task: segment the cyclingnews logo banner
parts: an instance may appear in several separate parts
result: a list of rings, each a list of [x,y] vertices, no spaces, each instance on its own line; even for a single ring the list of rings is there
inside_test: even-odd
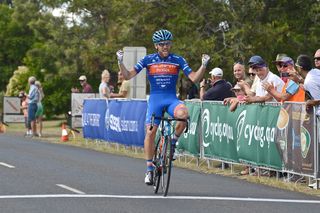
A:
[[[221,159],[233,161],[241,161],[257,165],[273,167],[274,168],[282,168],[282,163],[279,152],[275,143],[276,126],[280,108],[279,106],[259,105],[240,105],[235,112],[230,112],[228,107],[216,102],[203,102],[202,125],[203,143],[205,156],[208,157],[213,156]]]
[[[225,160],[237,162],[238,160],[238,156],[236,147],[237,141],[235,123],[235,119],[239,116],[234,116],[234,114],[229,112],[229,108],[225,106],[219,102],[203,102],[202,121],[202,129],[203,141],[204,153],[205,157],[214,157]],[[234,112],[238,115],[240,113]]]

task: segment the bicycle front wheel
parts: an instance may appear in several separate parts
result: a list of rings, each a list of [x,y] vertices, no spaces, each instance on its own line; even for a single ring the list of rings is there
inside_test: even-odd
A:
[[[154,155],[153,159],[153,163],[155,167],[153,179],[154,193],[157,194],[159,189],[161,178],[162,169],[161,164],[161,152],[164,141],[164,137],[162,135],[158,140],[155,147]]]
[[[161,155],[161,165],[162,169],[161,180],[161,185],[164,197],[165,196],[167,196],[169,188],[170,182],[171,173],[172,163],[173,151],[173,147],[171,144],[171,137],[166,135],[165,142],[163,145]]]

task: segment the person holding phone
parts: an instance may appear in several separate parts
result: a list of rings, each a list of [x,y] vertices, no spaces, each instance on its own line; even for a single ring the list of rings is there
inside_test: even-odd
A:
[[[281,93],[276,90],[273,85],[267,82],[262,85],[264,89],[278,101],[281,102],[287,101],[300,102],[304,102],[305,100],[305,92],[302,86],[299,85],[299,79],[292,73],[296,73],[296,71],[294,68],[294,62],[292,58],[288,57],[283,57],[279,62],[280,72],[281,78],[285,83],[285,84],[281,92]]]

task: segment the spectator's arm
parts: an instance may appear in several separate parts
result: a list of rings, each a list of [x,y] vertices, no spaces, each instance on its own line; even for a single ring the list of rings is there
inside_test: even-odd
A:
[[[246,95],[251,96],[255,96],[255,93],[250,90],[250,85],[246,82],[242,80],[237,83],[241,88],[244,92],[245,90]]]

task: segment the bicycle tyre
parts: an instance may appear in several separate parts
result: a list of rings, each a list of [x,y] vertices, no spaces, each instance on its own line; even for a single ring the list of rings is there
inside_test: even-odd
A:
[[[163,147],[163,151],[162,153],[166,156],[162,156],[164,160],[164,164],[163,168],[162,177],[163,195],[166,196],[167,196],[169,188],[170,182],[171,173],[172,163],[173,151],[173,147],[171,143],[171,138],[170,136],[166,136],[164,146],[166,147]],[[163,171],[165,170],[166,172]]]
[[[164,137],[160,136],[156,144],[153,159],[153,163],[155,166],[154,174],[153,178],[153,182],[154,192],[156,194],[158,193],[159,185],[160,187],[161,173],[160,163],[161,151],[160,145],[161,139]]]

